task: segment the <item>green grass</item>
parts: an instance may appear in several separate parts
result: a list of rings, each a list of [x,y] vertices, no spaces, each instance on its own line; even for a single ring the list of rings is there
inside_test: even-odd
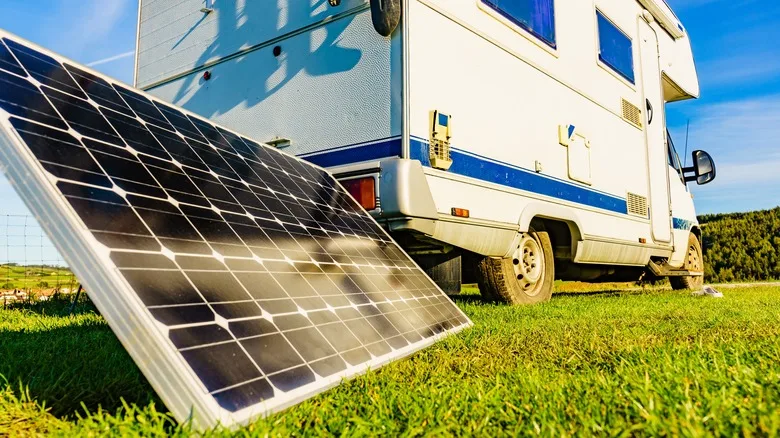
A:
[[[744,288],[727,290],[724,300],[693,298],[689,293],[665,291],[559,293],[550,303],[532,307],[507,307],[481,303],[471,290],[455,299],[474,321],[474,327],[401,361],[351,381],[292,408],[240,430],[239,435],[263,436],[382,435],[590,435],[619,436],[664,435],[744,435],[777,436],[780,432],[780,288]],[[84,302],[73,317],[65,316],[67,302],[55,301],[0,312],[0,372],[9,382],[0,386],[0,433],[75,435],[187,435],[189,428],[175,423],[101,318]],[[216,430],[213,435],[230,435],[228,431]]]
[[[33,265],[24,266],[12,264],[4,264],[0,266],[0,290],[25,289],[34,289],[64,287],[77,287],[77,283],[72,272],[68,268]]]

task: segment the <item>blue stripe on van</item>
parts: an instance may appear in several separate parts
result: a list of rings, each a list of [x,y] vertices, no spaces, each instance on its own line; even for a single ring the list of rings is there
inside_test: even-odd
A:
[[[674,229],[688,231],[692,229],[695,223],[693,221],[685,219],[673,217],[672,219],[673,227]]]
[[[354,145],[336,148],[322,152],[301,155],[300,158],[304,159],[322,167],[328,167],[379,159],[391,157],[400,157],[402,153],[401,143],[401,139],[396,137],[373,142]]]
[[[622,214],[627,214],[627,203],[625,199],[562,180],[542,175],[532,171],[459,150],[451,149],[452,165],[448,171],[452,173],[510,187]],[[401,156],[401,138],[392,138],[376,142],[356,145],[300,156],[304,159],[323,167],[327,167],[378,159]],[[412,137],[410,147],[410,158],[418,160],[425,166],[430,167],[429,147],[426,141]]]
[[[625,199],[550,177],[541,175],[532,171],[451,148],[451,156],[453,163],[448,171],[456,174],[564,200],[623,214],[627,214],[627,203]],[[426,166],[430,166],[429,147],[427,143],[412,137],[411,142],[410,158],[419,160]]]

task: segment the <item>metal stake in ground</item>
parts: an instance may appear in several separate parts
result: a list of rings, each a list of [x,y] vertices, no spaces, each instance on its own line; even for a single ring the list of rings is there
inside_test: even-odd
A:
[[[73,314],[74,310],[79,298],[82,291],[82,285],[79,285],[78,289],[73,300],[71,305],[69,309],[69,316]]]

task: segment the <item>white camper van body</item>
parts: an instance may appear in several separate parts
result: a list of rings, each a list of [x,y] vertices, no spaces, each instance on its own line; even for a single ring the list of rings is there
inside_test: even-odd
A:
[[[372,11],[367,0],[343,0],[337,7],[324,0],[218,0],[204,13],[202,0],[140,0],[135,86],[261,141],[273,141],[292,153],[329,168],[344,179],[372,176],[376,182],[377,207],[372,213],[396,234],[409,252],[420,254],[446,252],[454,248],[493,257],[509,257],[520,234],[540,225],[550,232],[557,261],[580,267],[566,278],[603,279],[625,268],[654,266],[657,275],[683,266],[690,234],[701,235],[693,204],[675,153],[666,138],[665,103],[698,97],[699,87],[688,34],[664,0],[549,0],[552,23],[541,36],[499,6],[511,2],[495,0],[402,0],[402,23],[389,38],[380,36],[372,25]],[[607,37],[629,42],[630,64],[610,65],[610,54],[599,54]],[[448,153],[432,154],[430,144],[438,119],[450,129]]]

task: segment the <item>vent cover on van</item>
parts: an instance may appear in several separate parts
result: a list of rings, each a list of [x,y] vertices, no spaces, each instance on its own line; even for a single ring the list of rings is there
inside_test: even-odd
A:
[[[625,120],[639,128],[643,127],[642,126],[641,115],[641,111],[639,108],[623,98],[622,101],[622,116]]]
[[[646,197],[642,196],[633,193],[627,192],[627,198],[628,214],[646,218],[648,217],[648,202]]]

